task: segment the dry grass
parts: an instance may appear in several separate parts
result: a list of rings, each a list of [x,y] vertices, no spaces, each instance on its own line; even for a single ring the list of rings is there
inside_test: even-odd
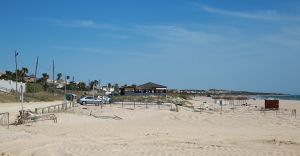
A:
[[[24,101],[27,102],[32,102],[45,101],[49,101],[64,100],[64,94],[56,93],[53,96],[53,93],[45,92],[40,92],[36,93],[25,93],[24,96]],[[20,95],[15,93],[2,93],[1,91],[0,96],[0,101],[1,103],[18,102],[20,101]]]

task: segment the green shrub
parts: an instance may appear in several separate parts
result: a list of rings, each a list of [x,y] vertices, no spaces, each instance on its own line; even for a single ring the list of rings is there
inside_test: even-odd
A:
[[[29,93],[35,93],[43,91],[43,86],[41,84],[37,83],[26,83],[26,92]]]

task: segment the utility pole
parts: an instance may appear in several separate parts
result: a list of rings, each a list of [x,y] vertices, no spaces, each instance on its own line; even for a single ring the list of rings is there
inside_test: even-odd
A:
[[[15,74],[16,72],[16,93],[18,91],[17,86],[18,79],[17,68],[18,70],[17,58],[18,54],[16,50],[15,51],[15,61],[16,69]]]
[[[95,84],[93,82],[93,97],[95,97],[95,93],[94,88],[95,88]],[[95,82],[95,81],[94,80],[94,82]]]
[[[39,57],[38,56],[36,62],[35,75],[35,83],[37,79],[37,75],[38,63]]]
[[[98,82],[99,95],[102,95],[101,89],[100,78]]]
[[[55,68],[54,63],[54,59],[53,62],[53,96],[54,94],[55,85],[54,82],[54,72]]]
[[[66,90],[67,80],[67,76],[65,74],[65,96],[66,94]]]

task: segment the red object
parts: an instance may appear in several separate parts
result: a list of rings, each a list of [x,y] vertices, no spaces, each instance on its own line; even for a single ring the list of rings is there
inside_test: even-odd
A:
[[[265,100],[265,109],[273,109],[278,110],[279,108],[279,100]]]

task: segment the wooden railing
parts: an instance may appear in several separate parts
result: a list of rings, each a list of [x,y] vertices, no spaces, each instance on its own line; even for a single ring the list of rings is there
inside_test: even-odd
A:
[[[69,108],[74,107],[74,103],[72,102],[66,102],[62,104],[47,106],[45,107],[41,107],[35,108],[35,113],[37,114],[42,113],[40,114],[55,112],[61,112],[67,110]]]

